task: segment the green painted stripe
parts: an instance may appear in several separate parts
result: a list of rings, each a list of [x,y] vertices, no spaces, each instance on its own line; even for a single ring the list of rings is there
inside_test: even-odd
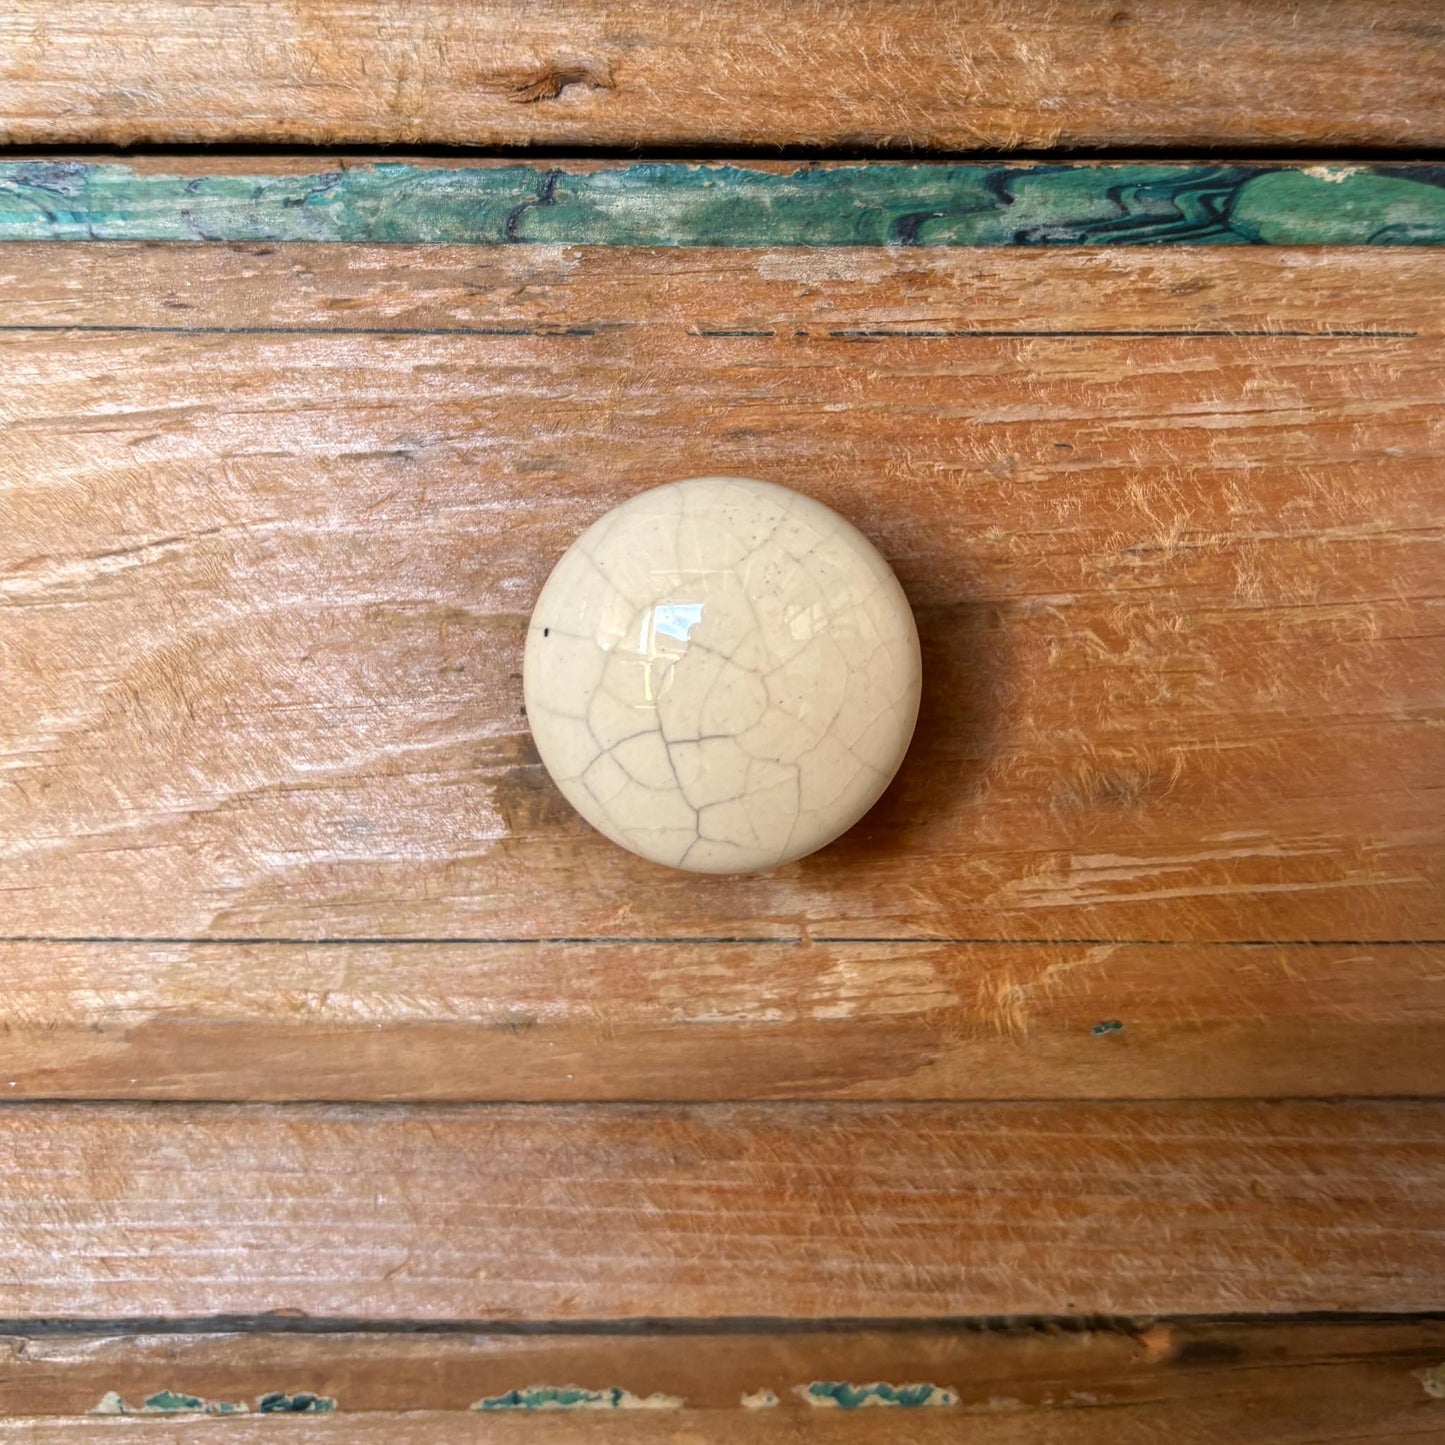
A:
[[[510,243],[670,246],[792,246],[1146,244],[1445,244],[1445,165],[1318,166],[1163,164],[993,165],[906,164],[812,165],[790,170],[674,163],[636,163],[584,170],[516,164],[426,167],[402,163],[361,164],[310,174],[167,175],[114,164],[32,159],[0,164],[0,240],[284,241]]]

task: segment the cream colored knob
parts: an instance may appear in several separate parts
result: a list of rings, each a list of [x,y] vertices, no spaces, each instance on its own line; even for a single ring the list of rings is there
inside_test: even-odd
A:
[[[913,733],[920,699],[921,665],[915,622],[901,586],[876,548],[844,518],[807,496],[768,483],[740,478],[704,477],[659,486],[606,513],[569,548],[545,583],[530,621],[523,668],[527,715],[541,759],[563,793],[588,822],[623,847],[661,864],[707,873],[753,872],[798,859],[837,838],[873,805],[898,769]]]

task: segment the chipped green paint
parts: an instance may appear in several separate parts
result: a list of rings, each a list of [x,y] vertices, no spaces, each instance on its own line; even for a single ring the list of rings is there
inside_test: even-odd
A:
[[[304,1391],[293,1394],[278,1391],[264,1394],[257,1403],[257,1410],[261,1413],[332,1413],[336,1408],[336,1399]]]
[[[1292,238],[1288,218],[1302,206],[1319,210],[1313,222],[1313,239],[1320,244],[1360,244],[1358,219],[1368,209],[1376,222],[1365,243],[1395,245],[1437,245],[1441,243],[1439,201],[1445,181],[1445,166],[1384,168],[1373,173],[1353,169],[1313,167],[1297,171],[1275,171],[1242,190],[1230,221],[1253,232],[1264,244],[1291,244]],[[1318,205],[1320,199],[1335,198],[1335,206]]]
[[[851,1409],[870,1407],[917,1408],[952,1406],[958,1404],[958,1395],[953,1389],[925,1383],[895,1385],[879,1382],[861,1385],[846,1382],[819,1381],[797,1387],[797,1393],[810,1405],[817,1407]]]
[[[1101,1021],[1092,1026],[1091,1033],[1096,1036],[1100,1036],[1123,1031],[1124,1025],[1122,1021],[1115,1019]]]
[[[771,168],[733,165],[641,162],[580,169],[515,163],[431,166],[402,163],[353,164],[318,172],[186,175],[135,169],[125,164],[37,159],[0,163],[0,240],[275,241],[692,246],[939,246],[1196,244],[1445,244],[1445,164],[1290,166],[1263,164],[1005,164],[879,163]]]
[[[679,1397],[657,1393],[642,1398],[616,1385],[599,1391],[572,1386],[534,1386],[508,1391],[496,1396],[486,1397],[474,1403],[471,1409],[484,1412],[501,1411],[609,1410],[648,1410],[681,1408],[684,1402]]]
[[[230,1415],[247,1413],[247,1407],[243,1404],[224,1401],[210,1401],[187,1393],[166,1389],[146,1397],[139,1409],[129,1406],[118,1392],[109,1390],[89,1413],[97,1415],[179,1414]]]
[[[180,1412],[200,1412],[204,1407],[204,1403],[199,1397],[180,1393],[167,1389],[146,1398],[142,1407],[146,1410],[165,1413]]]
[[[246,1413],[246,1407],[242,1404],[224,1401],[207,1401],[195,1396],[168,1390],[164,1390],[145,1398],[141,1413],[202,1413],[210,1415],[224,1415]]]

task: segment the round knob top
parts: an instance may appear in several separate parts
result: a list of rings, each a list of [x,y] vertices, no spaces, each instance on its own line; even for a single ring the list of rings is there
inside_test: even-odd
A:
[[[702,873],[752,872],[788,862],[823,846],[853,825],[880,796],[902,761],[916,722],[922,672],[916,627],[904,593],[879,551],[844,518],[810,497],[758,480],[705,476],[647,490],[602,516],[562,557],[541,591],[527,634],[523,680],[528,718],[541,759],[566,797],[588,822],[620,845],[655,862]]]

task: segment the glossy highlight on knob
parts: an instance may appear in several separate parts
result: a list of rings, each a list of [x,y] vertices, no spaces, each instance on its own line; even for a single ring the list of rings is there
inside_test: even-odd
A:
[[[810,853],[844,833],[873,805],[899,768],[913,733],[922,688],[919,643],[911,609],[887,562],[862,533],[817,500],[773,484],[742,478],[703,476],[641,492],[601,518],[566,551],[542,589],[528,629],[523,676],[527,715],[541,760],[565,796],[589,823],[621,846],[657,863],[707,874],[767,870]]]

